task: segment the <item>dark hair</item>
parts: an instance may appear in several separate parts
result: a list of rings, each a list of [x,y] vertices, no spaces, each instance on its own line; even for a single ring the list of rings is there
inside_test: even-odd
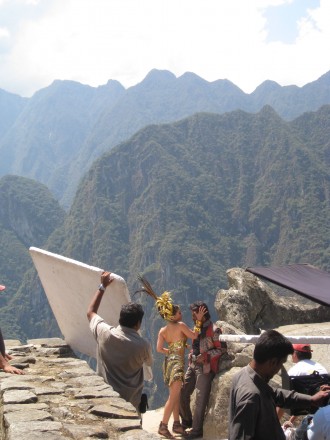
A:
[[[280,333],[275,330],[268,330],[261,334],[255,346],[253,357],[256,362],[262,364],[269,360],[273,358],[282,359],[290,354],[294,353],[293,347],[290,341],[284,336]]]
[[[210,319],[210,315],[208,307],[204,302],[200,301],[196,301],[190,305],[190,310],[193,311],[198,312],[198,311],[201,306],[205,307],[207,311],[205,315],[204,316],[206,320]]]
[[[120,313],[119,323],[121,326],[125,326],[131,328],[132,328],[140,322],[141,322],[144,315],[143,307],[139,304],[130,302],[130,303],[122,305]]]
[[[306,359],[311,359],[312,357],[312,353],[309,351],[303,352],[295,350],[294,350],[296,354],[298,361]]]
[[[180,309],[180,306],[175,304],[174,306],[173,304],[172,312],[173,317]]]

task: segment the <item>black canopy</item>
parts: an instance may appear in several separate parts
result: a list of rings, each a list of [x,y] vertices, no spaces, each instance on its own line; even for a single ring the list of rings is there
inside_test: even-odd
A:
[[[283,287],[295,292],[320,304],[330,306],[330,274],[311,265],[307,264],[296,264],[292,265],[275,267],[249,267],[245,270]]]

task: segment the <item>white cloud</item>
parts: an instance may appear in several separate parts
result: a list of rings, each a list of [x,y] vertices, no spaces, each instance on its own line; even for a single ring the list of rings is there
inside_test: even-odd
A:
[[[229,1],[211,0],[102,0],[11,0],[10,4],[0,0],[0,14],[5,20],[0,29],[0,88],[27,96],[39,89],[48,85],[55,79],[71,79],[95,86],[106,83],[110,79],[116,79],[126,87],[136,84],[153,68],[170,70],[178,76],[187,71],[191,71],[210,81],[227,78],[245,91],[250,92],[265,79],[272,79],[283,85],[290,84],[302,85],[316,79],[330,68],[326,55],[330,48],[330,17],[328,0],[321,0],[319,9],[310,11],[314,27],[309,20],[300,20],[299,25],[299,34],[294,44],[267,43],[267,24],[264,12],[266,7],[284,4],[290,0],[233,0]],[[5,48],[1,50],[2,37],[6,37],[7,42]],[[8,35],[1,35],[1,29],[7,29]]]
[[[5,38],[6,40],[9,36],[9,32],[7,28],[4,28],[0,27],[0,41]]]

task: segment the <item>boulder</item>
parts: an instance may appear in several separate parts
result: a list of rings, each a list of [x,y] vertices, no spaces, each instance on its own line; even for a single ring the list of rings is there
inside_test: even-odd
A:
[[[219,317],[224,321],[229,322],[235,327],[248,334],[259,334],[261,329],[269,329],[285,325],[308,323],[325,322],[330,321],[330,307],[324,306],[309,302],[302,302],[299,296],[293,293],[291,297],[284,297],[277,294],[266,284],[254,275],[240,268],[234,268],[227,270],[229,289],[225,290],[221,289],[216,295],[215,306]]]

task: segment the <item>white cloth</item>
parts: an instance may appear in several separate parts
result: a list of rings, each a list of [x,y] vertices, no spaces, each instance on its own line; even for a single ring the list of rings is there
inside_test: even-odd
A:
[[[289,428],[284,429],[284,432],[286,440],[295,440],[295,435],[296,429],[294,428],[289,427]]]
[[[140,336],[138,332],[134,329],[122,326],[113,327],[106,323],[99,315],[95,315],[90,322],[90,328],[97,342],[97,373],[120,394],[121,397],[130,402],[137,408],[140,402],[143,386],[143,364],[152,365],[153,361],[150,343]]]
[[[318,409],[314,416],[310,426],[307,431],[307,436],[309,440],[330,440],[330,405]]]
[[[309,375],[313,374],[314,371],[318,371],[321,374],[327,374],[327,370],[319,363],[314,361],[311,359],[305,359],[296,363],[293,367],[289,369],[288,374],[290,376],[300,376]]]

